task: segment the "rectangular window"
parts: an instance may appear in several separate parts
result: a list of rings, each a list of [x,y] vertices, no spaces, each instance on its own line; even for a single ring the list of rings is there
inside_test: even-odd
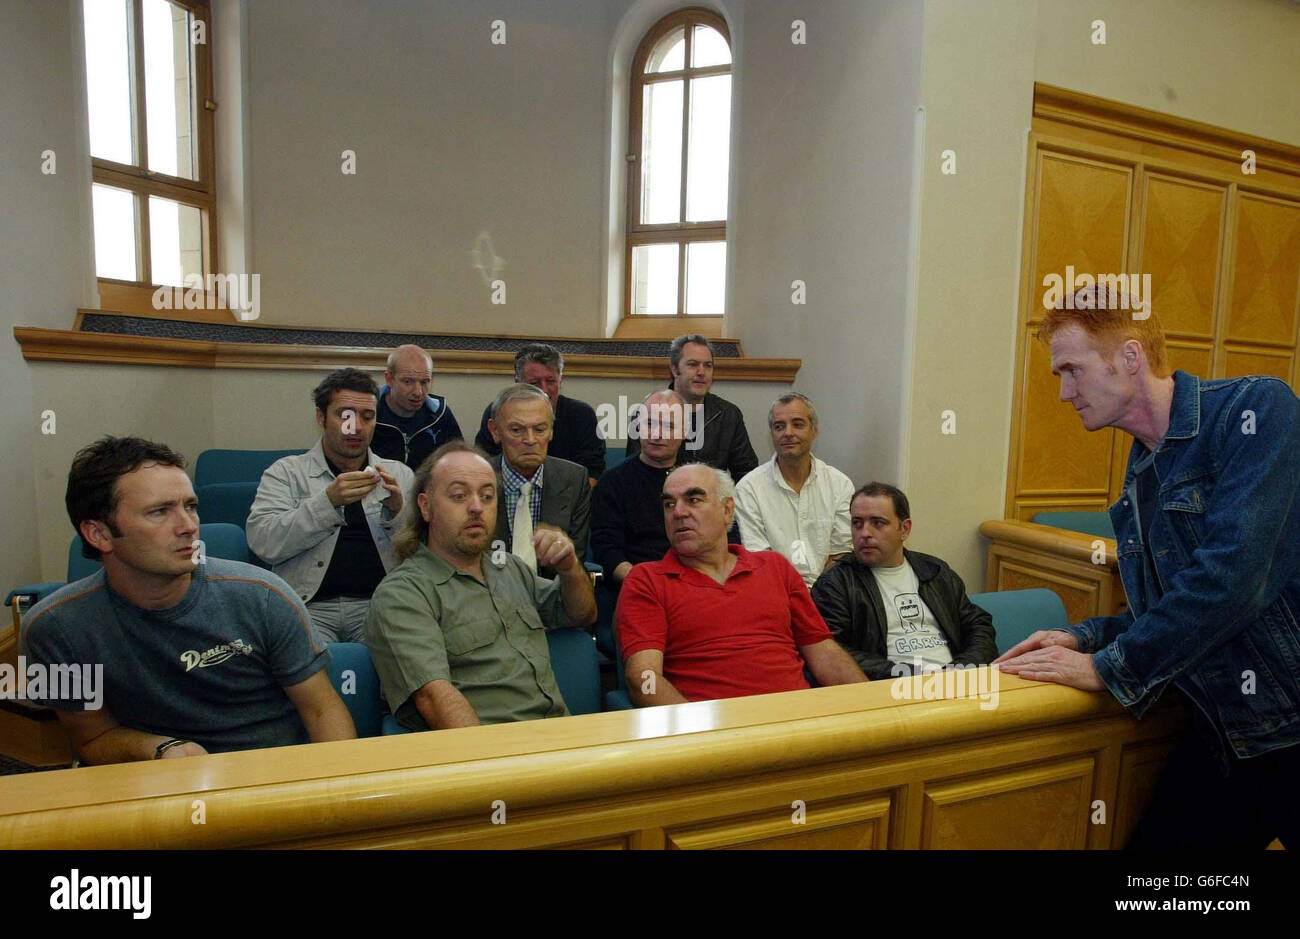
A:
[[[154,285],[184,285],[185,276],[210,272],[214,265],[216,191],[214,177],[210,14],[207,0],[83,0],[88,113],[94,185],[92,202],[97,277],[151,292]]]

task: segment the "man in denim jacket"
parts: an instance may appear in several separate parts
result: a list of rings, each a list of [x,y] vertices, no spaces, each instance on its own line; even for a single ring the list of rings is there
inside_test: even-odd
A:
[[[1047,310],[1039,335],[1051,344],[1052,371],[1061,378],[1061,399],[1073,405],[1088,431],[1114,426],[1134,435],[1122,496],[1110,509],[1129,610],[1118,616],[1092,618],[1065,630],[1038,631],[997,660],[1006,672],[1089,690],[1107,689],[1139,718],[1171,683],[1192,702],[1195,730],[1176,748],[1129,847],[1265,847],[1275,838],[1300,849],[1300,817],[1293,791],[1300,765],[1300,401],[1282,380],[1261,376],[1205,381],[1181,371],[1169,375],[1162,328],[1148,309],[1122,310],[1100,286],[1079,291],[1071,309]]]

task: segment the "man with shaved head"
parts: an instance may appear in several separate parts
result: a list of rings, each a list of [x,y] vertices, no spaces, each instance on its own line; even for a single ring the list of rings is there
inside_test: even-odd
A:
[[[728,472],[701,464],[691,464],[674,469],[665,480],[661,497],[663,525],[672,546],[662,559],[635,566],[624,581],[616,617],[628,690],[633,703],[641,707],[806,689],[805,665],[821,685],[863,682],[867,678],[836,641],[814,605],[799,573],[783,556],[773,551],[752,552],[727,540],[735,509],[733,484]]]
[[[410,730],[439,729],[568,715],[550,663],[546,628],[588,627],[597,617],[591,583],[568,535],[543,524],[533,534],[533,550],[539,565],[555,571],[555,580],[540,578],[514,553],[491,549],[498,509],[497,476],[484,453],[461,440],[440,446],[419,469],[411,489],[416,503],[394,545],[401,562],[383,581],[373,595],[365,640],[377,669],[386,698],[397,720]]]
[[[386,361],[385,385],[380,392],[372,449],[381,457],[402,462],[414,470],[441,444],[463,437],[460,426],[443,396],[430,393],[433,371],[432,358],[417,345],[407,344],[395,348]]]
[[[640,406],[637,427],[642,446],[639,451],[604,473],[592,494],[591,541],[594,560],[602,566],[605,584],[615,591],[636,563],[660,559],[669,546],[664,531],[660,500],[664,480],[677,462],[684,440],[684,401],[678,393],[669,388],[648,394]]]

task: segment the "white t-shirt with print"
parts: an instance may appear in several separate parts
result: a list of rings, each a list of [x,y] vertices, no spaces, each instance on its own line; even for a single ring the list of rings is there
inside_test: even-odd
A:
[[[905,560],[903,564],[893,568],[876,567],[871,569],[881,593],[887,620],[886,657],[893,662],[907,664],[917,671],[917,659],[922,667],[930,666],[945,666],[952,663],[952,656],[946,637],[932,612],[919,596],[919,581],[911,565]]]

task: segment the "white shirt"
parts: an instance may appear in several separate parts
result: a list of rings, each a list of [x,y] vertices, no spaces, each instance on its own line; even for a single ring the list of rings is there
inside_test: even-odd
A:
[[[811,586],[822,573],[828,556],[849,553],[852,549],[849,508],[855,486],[845,474],[814,456],[810,475],[797,494],[783,477],[775,457],[746,474],[735,487],[736,515],[743,544],[750,551],[775,550],[787,558],[800,574],[806,585]]]
[[[932,612],[919,596],[919,581],[910,563],[905,560],[902,565],[892,568],[875,567],[871,569],[880,590],[887,621],[886,657],[895,664],[906,664],[917,674],[924,666],[945,666],[952,663],[952,655],[946,637]]]

